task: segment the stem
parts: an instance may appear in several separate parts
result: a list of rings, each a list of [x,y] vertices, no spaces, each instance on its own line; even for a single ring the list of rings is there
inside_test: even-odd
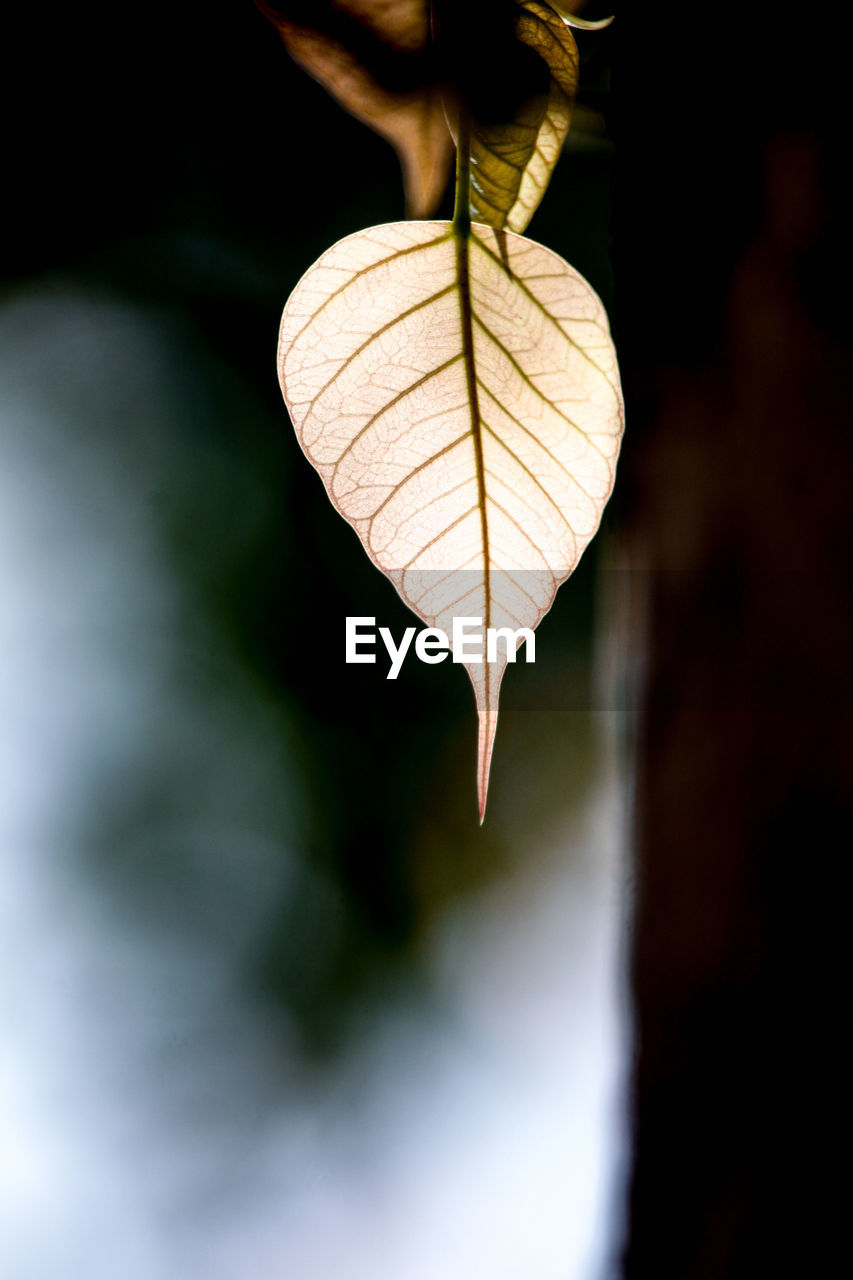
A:
[[[457,136],[455,193],[453,228],[455,233],[467,239],[470,232],[470,118],[467,107],[464,103],[459,109]]]
[[[470,190],[470,118],[464,104],[460,109],[458,118],[455,202],[452,229],[455,245],[461,333],[475,463],[483,553],[484,627],[487,631],[491,624],[491,585],[490,566],[491,558],[488,526],[483,435],[476,368],[474,336],[474,313],[471,293],[470,264],[471,223],[469,202]],[[487,786],[494,732],[494,709],[492,705],[492,673],[488,662],[484,662],[482,701],[478,692],[478,713],[481,723],[480,741],[478,751],[478,793],[481,824],[484,816]]]

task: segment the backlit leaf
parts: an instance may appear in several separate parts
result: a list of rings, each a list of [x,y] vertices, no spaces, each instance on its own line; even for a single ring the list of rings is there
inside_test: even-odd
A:
[[[281,326],[279,369],[283,392],[301,444],[340,513],[353,525],[373,562],[390,577],[404,600],[427,625],[451,630],[453,616],[481,617],[485,627],[534,628],[595,532],[612,487],[624,416],[616,360],[605,311],[589,284],[557,255],[525,238],[475,224],[470,230],[443,221],[386,224],[353,234],[330,249],[303,277],[286,305]],[[494,663],[465,663],[474,687],[479,717],[478,796],[483,815],[505,658],[502,654]]]
[[[471,130],[471,177],[470,206],[472,219],[517,232],[524,231],[544,194],[568,132],[578,77],[578,51],[570,29],[549,4],[534,0],[520,0],[515,29],[521,47],[535,51],[547,68],[547,89],[524,102],[512,120],[493,122],[473,119]]]
[[[320,6],[258,3],[276,25],[291,56],[349,111],[394,145],[403,167],[408,216],[423,217],[435,211],[447,184],[452,146],[438,86],[430,81],[419,63],[429,46],[429,7],[425,0],[339,0],[321,22]],[[302,21],[292,19],[290,13],[305,15]]]

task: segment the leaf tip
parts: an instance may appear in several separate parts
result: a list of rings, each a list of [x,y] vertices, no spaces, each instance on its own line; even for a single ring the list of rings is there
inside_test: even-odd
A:
[[[487,788],[488,784],[486,779],[485,784],[478,784],[478,804],[479,826],[483,826],[485,819],[487,800]]]
[[[492,679],[488,684],[474,676],[470,667],[469,671],[474,687],[479,722],[478,731],[477,795],[478,802],[479,824],[483,825],[486,811],[491,763],[496,732],[498,712],[499,689],[505,663],[497,669],[497,680],[493,669]]]

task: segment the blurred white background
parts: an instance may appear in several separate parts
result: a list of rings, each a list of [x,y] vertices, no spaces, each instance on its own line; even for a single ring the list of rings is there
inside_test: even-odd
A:
[[[199,558],[228,556],[270,500],[261,475],[243,469],[193,426],[194,414],[215,413],[218,394],[192,333],[158,313],[50,283],[7,300],[0,321],[0,1033],[0,1270],[5,1280],[445,1280],[602,1280],[619,1234],[614,1212],[622,1151],[621,859],[623,818],[614,711],[577,714],[595,761],[585,801],[526,837],[523,805],[505,810],[506,839],[527,845],[502,875],[448,902],[422,938],[416,974],[390,976],[384,994],[351,1016],[345,1050],[322,1061],[308,1055],[288,1017],[245,980],[250,950],[284,900],[291,902],[295,952],[307,971],[342,911],[339,886],[294,853],[306,838],[296,732],[197,613],[191,588],[163,549],[159,513],[161,477],[192,469],[216,514],[200,526]],[[112,858],[141,881],[129,900],[113,890]],[[163,899],[140,869],[154,865],[170,887]],[[144,773],[149,801],[130,801]]]

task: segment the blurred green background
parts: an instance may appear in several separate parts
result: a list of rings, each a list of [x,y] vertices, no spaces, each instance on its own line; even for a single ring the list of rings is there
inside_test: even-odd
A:
[[[302,273],[337,238],[404,213],[397,158],[298,69],[250,1],[211,5],[90,6],[15,19],[9,47],[20,68],[12,90],[0,337],[0,644],[0,793],[4,1126],[0,1173],[0,1259],[8,1280],[169,1280],[173,1277],[489,1277],[595,1280],[614,1246],[619,1128],[622,784],[618,760],[619,711],[596,638],[606,603],[599,585],[606,528],[537,634],[537,662],[506,677],[486,826],[475,821],[475,705],[463,671],[408,662],[394,683],[383,668],[343,665],[344,616],[373,615],[397,635],[412,619],[333,508],[297,445],[276,384],[275,345],[282,304]],[[609,239],[611,154],[600,113],[607,97],[606,36],[583,37],[579,128],[529,233],[569,259],[610,303]]]

